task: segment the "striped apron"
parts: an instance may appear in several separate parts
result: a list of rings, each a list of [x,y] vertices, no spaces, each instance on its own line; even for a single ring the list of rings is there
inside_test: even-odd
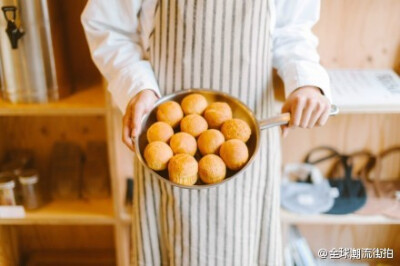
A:
[[[279,132],[276,128],[261,132],[260,150],[253,164],[238,178],[215,188],[199,190],[189,190],[171,186],[160,181],[135,160],[135,178],[134,205],[132,236],[132,265],[181,265],[185,266],[208,265],[244,265],[281,265],[281,247],[279,215],[280,145]],[[225,92],[239,98],[251,108],[259,119],[272,115],[273,95],[271,83],[270,22],[271,13],[269,0],[149,0],[143,2],[154,7],[154,27],[148,37],[143,41],[148,60],[152,63],[162,94],[168,94],[179,90],[191,88],[209,88]]]

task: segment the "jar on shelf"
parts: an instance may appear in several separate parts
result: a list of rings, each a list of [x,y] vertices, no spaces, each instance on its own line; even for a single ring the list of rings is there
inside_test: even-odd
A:
[[[1,169],[2,172],[9,172],[14,174],[15,175],[19,175],[23,170],[25,166],[23,162],[22,161],[12,160],[14,161],[9,161],[5,163],[2,164]]]
[[[42,203],[40,191],[38,182],[39,180],[39,175],[37,171],[38,170],[30,169],[28,170],[24,170],[20,173],[18,178],[19,180],[21,191],[22,198],[24,207],[29,210],[34,209],[36,209],[40,207]]]
[[[4,173],[0,173],[0,205],[11,206],[17,205],[16,201],[15,192],[15,175],[11,173],[3,172]]]

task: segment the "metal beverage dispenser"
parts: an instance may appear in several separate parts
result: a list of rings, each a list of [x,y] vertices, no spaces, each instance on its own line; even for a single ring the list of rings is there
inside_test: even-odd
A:
[[[50,27],[50,23],[47,0],[0,0],[1,15],[0,18],[0,55],[1,87],[3,98],[8,101],[15,103],[41,103],[59,99],[60,96],[56,72]]]

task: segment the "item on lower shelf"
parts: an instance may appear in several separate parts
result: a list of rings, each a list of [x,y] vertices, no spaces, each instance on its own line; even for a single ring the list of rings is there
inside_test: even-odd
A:
[[[285,165],[281,187],[281,205],[286,209],[293,212],[303,214],[315,214],[327,212],[331,209],[334,203],[334,198],[338,196],[338,192],[336,188],[331,187],[327,179],[325,179],[318,168],[310,164],[289,164]],[[311,182],[303,182],[310,178]]]
[[[13,161],[6,161],[6,162],[2,164],[1,171],[4,172],[10,172],[16,175],[17,175],[25,168],[25,164],[20,161],[16,160],[11,160]]]
[[[86,158],[83,170],[83,184],[82,193],[85,198],[106,198],[110,196],[110,184],[108,164],[107,151],[107,147],[106,142],[102,141],[92,141],[87,144]]]
[[[366,204],[360,209],[355,212],[356,214],[365,215],[385,215],[391,218],[400,219],[400,201],[396,195],[400,190],[400,180],[383,180],[382,176],[382,160],[386,157],[396,152],[400,152],[400,146],[389,148],[383,151],[376,156],[367,151],[360,151],[347,155],[352,164],[359,158],[364,157],[364,164],[361,164],[358,174],[362,180],[366,190],[367,196]],[[332,171],[336,171],[340,167],[340,163],[336,163],[332,168]],[[371,172],[375,173],[373,178],[371,178]]]
[[[331,159],[335,159],[340,160],[340,164],[343,168],[344,176],[340,177],[330,178],[329,182],[332,187],[336,187],[339,191],[339,196],[335,198],[334,205],[330,210],[325,213],[330,214],[347,214],[352,213],[361,208],[366,202],[366,193],[365,188],[361,180],[356,178],[352,177],[352,171],[353,165],[349,163],[349,156],[341,154],[334,149],[330,147],[323,146],[312,149],[307,155],[305,159],[305,163],[316,164]],[[313,156],[313,153],[318,153],[320,152],[323,151],[328,154],[320,158],[314,160],[310,160]]]
[[[396,180],[385,180],[382,176],[382,161],[386,158],[394,153],[400,153],[400,146],[389,148],[379,153],[374,159],[376,161],[374,169],[368,169],[375,174],[372,180],[369,173],[365,179],[365,183],[367,188],[368,198],[366,206],[357,212],[359,214],[364,214],[368,215],[375,214],[382,214],[391,218],[400,219],[400,200],[396,195],[400,190],[400,179]]]
[[[18,205],[22,200],[22,196],[19,191],[21,191],[17,176],[25,169],[33,167],[34,161],[33,151],[28,149],[12,149],[6,151],[5,155],[4,160],[0,165],[0,172],[12,172],[15,176],[15,197]]]
[[[76,143],[60,141],[55,143],[52,150],[51,157],[50,176],[51,174],[51,189],[53,198],[62,199],[76,199],[80,198],[81,192],[81,181],[83,158],[80,147]]]
[[[7,206],[13,206],[17,205],[15,194],[14,189],[15,191],[15,176],[13,173],[7,172],[4,172],[0,173],[0,205]]]
[[[26,209],[30,210],[39,208],[43,203],[41,195],[38,184],[39,179],[39,175],[37,171],[38,170],[31,169],[27,170],[24,170],[20,173],[18,178],[19,182],[21,185],[21,191],[23,204]]]
[[[6,172],[12,172],[17,175],[24,169],[29,167],[33,167],[33,153],[31,150],[21,149],[14,149],[12,150],[8,150],[5,157],[4,161],[1,165],[1,171]]]
[[[316,266],[316,261],[309,246],[307,241],[301,234],[296,226],[290,225],[288,232],[288,242],[287,240],[288,246],[289,251],[285,255],[285,266]]]

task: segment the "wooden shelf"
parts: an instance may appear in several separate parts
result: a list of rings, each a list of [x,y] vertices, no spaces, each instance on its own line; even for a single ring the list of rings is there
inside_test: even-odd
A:
[[[316,214],[318,215],[303,215],[294,213],[281,209],[281,222],[288,224],[316,224],[320,225],[324,224],[339,225],[347,225],[351,224],[356,225],[380,225],[384,224],[391,225],[400,225],[400,220],[391,219],[381,215],[376,215],[372,216],[352,214],[342,215]]]
[[[104,199],[94,200],[95,199],[89,201],[77,200],[74,201],[60,200],[53,201],[34,211],[26,211],[26,218],[4,219],[0,219],[0,225],[3,224],[57,224],[61,225],[76,224],[113,224],[114,222],[112,203],[112,199]]]
[[[74,250],[70,251],[66,250],[59,251],[51,250],[45,251],[35,251],[31,252],[28,256],[28,261],[25,265],[59,265],[61,261],[64,265],[116,265],[115,256],[115,252],[111,250],[90,250],[78,251]]]
[[[389,106],[391,105],[384,107],[366,107],[358,106],[360,107],[354,106],[355,107],[343,106],[338,106],[340,111],[340,114],[393,114],[391,113],[396,114],[400,113],[400,105],[398,106]]]
[[[101,83],[100,84],[86,88],[80,88],[75,92],[69,96],[64,98],[59,101],[42,104],[13,104],[0,99],[0,116],[9,116],[22,115],[26,116],[35,115],[104,115],[106,112],[104,87]]]

